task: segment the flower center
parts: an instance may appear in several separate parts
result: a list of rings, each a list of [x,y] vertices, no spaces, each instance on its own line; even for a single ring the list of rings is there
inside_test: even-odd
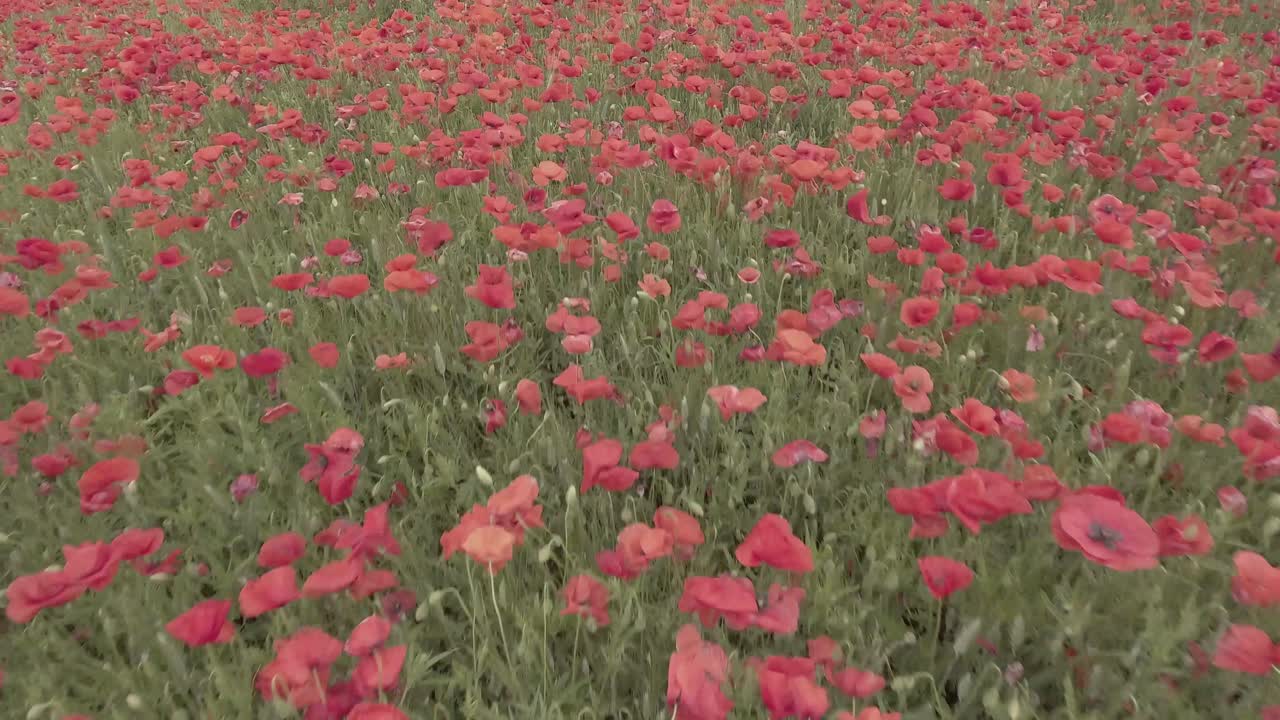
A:
[[[1113,529],[1107,527],[1095,521],[1090,524],[1088,534],[1090,540],[1100,543],[1110,550],[1114,550],[1120,543],[1123,539],[1123,535],[1119,532]]]

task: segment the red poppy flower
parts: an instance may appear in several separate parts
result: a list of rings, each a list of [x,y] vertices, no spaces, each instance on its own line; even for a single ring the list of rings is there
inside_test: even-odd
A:
[[[122,561],[131,561],[151,554],[159,550],[164,541],[164,531],[158,527],[150,529],[129,529],[122,532],[111,541],[112,551]]]
[[[62,550],[65,560],[62,572],[71,581],[96,591],[101,591],[114,579],[121,560],[111,544],[99,542],[89,542],[76,546],[64,546]]]
[[[1055,539],[1062,548],[1080,552],[1092,561],[1118,571],[1131,571],[1156,567],[1160,544],[1158,536],[1140,515],[1122,504],[1093,494],[1077,494],[1062,500],[1053,517],[1052,528]]]
[[[276,641],[276,658],[261,670],[255,679],[255,686],[266,699],[283,698],[299,709],[325,702],[332,664],[341,656],[343,646],[341,642],[319,629],[308,627],[300,630],[289,637]]]
[[[770,657],[755,667],[762,701],[772,720],[792,717],[810,719],[824,718],[830,706],[830,701],[826,690],[817,684],[813,678],[812,660],[807,664],[787,662],[789,658]]]
[[[345,720],[409,720],[410,716],[395,706],[388,703],[360,702],[352,707],[344,716]]]
[[[1220,669],[1262,676],[1270,675],[1273,667],[1280,663],[1280,653],[1265,631],[1251,625],[1232,624],[1219,640],[1212,662],[1214,666]]]
[[[803,541],[792,533],[790,523],[784,518],[775,514],[766,514],[757,523],[735,551],[735,556],[744,566],[753,567],[764,565],[789,572],[806,573],[814,569],[812,552]]]
[[[828,666],[826,670],[826,676],[829,682],[838,690],[847,696],[858,699],[863,699],[876,694],[886,686],[885,678],[878,674],[853,667],[848,667],[838,670]]]
[[[376,649],[382,646],[389,636],[393,627],[390,621],[378,615],[373,615],[362,620],[353,630],[344,646],[344,651],[352,656],[361,657],[367,656]]]
[[[1018,370],[1010,369],[1001,374],[1001,386],[1008,392],[1015,402],[1022,403],[1034,402],[1038,397],[1035,379],[1031,376]]]
[[[1233,557],[1236,572],[1231,581],[1232,594],[1236,601],[1244,605],[1267,608],[1280,605],[1280,567],[1272,567],[1262,555],[1249,551],[1237,551]]]
[[[929,396],[933,389],[933,381],[928,371],[919,366],[912,365],[905,368],[893,378],[895,394],[901,399],[904,409],[911,413],[920,414],[928,412],[932,406]]]
[[[1163,557],[1178,556],[1200,556],[1207,555],[1215,545],[1206,520],[1197,515],[1191,515],[1181,519],[1171,515],[1166,515],[1153,522],[1153,528],[1157,534],[1160,544],[1159,555]]]
[[[475,284],[465,287],[464,292],[468,296],[491,308],[498,309],[510,309],[516,307],[513,281],[504,266],[491,266],[481,264],[478,269],[479,274]]]
[[[702,639],[696,627],[692,625],[685,625],[678,631],[676,639],[676,650],[670,658],[667,677],[666,703],[669,708],[675,708],[679,717],[688,717],[697,720],[724,720],[735,705],[722,690],[729,674],[729,658],[722,648]]]
[[[357,559],[353,557],[346,557],[323,565],[310,575],[303,584],[301,591],[302,596],[308,598],[314,598],[337,593],[352,586],[359,578],[363,571],[363,564]]]
[[[649,214],[646,220],[646,226],[653,232],[666,234],[676,232],[681,226],[681,218],[677,208],[670,200],[660,199],[653,203]]]
[[[698,521],[694,516],[675,508],[663,506],[655,510],[653,522],[654,526],[668,532],[672,537],[676,555],[686,560],[692,558],[694,550],[705,542],[705,537]]]
[[[527,379],[521,379],[516,386],[516,400],[521,414],[530,415],[540,415],[542,411],[542,400],[541,391],[537,383]]]
[[[393,689],[397,683],[407,655],[407,646],[401,645],[376,649],[359,660],[352,674],[357,690],[363,695],[368,696]]]
[[[496,574],[512,559],[517,537],[509,531],[500,527],[487,525],[477,528],[467,535],[466,539],[460,548],[477,563],[487,568],[491,574]]]
[[[662,469],[671,470],[676,468],[679,463],[679,454],[671,443],[666,440],[648,440],[636,444],[631,451],[628,464],[635,470],[640,471],[652,469]]]
[[[582,449],[583,463],[583,476],[579,491],[584,494],[592,488],[598,485],[612,492],[621,492],[630,488],[638,477],[638,473],[630,468],[620,464],[624,450],[622,444],[617,440],[606,438],[590,444]]]
[[[256,378],[272,377],[290,363],[289,355],[278,349],[268,347],[258,352],[247,355],[240,362],[241,368],[249,377]]]
[[[239,594],[239,603],[241,615],[247,618],[252,618],[285,606],[301,597],[297,584],[296,570],[291,566],[286,565],[269,571],[261,576],[246,582]]]
[[[805,462],[825,463],[828,459],[828,454],[808,440],[799,439],[791,442],[778,449],[772,456],[771,460],[775,466],[783,468],[790,468]]]
[[[257,562],[259,566],[267,568],[275,568],[290,565],[304,555],[306,542],[303,536],[295,532],[286,532],[274,536],[265,541],[261,547],[257,557]]]
[[[749,618],[749,626],[780,636],[794,635],[798,630],[800,614],[800,606],[806,595],[806,590],[798,587],[787,587],[777,583],[773,583],[761,604],[760,610]]]
[[[846,203],[846,213],[850,218],[867,225],[887,225],[891,220],[890,216],[883,215],[872,218],[868,201],[869,190],[864,188],[851,196]]]
[[[139,476],[140,464],[132,458],[120,457],[101,461],[88,468],[78,481],[82,514],[90,514],[107,510],[114,505],[122,486],[135,482]]]
[[[900,320],[906,325],[913,328],[922,327],[932,322],[939,312],[939,304],[935,299],[926,297],[916,297],[905,300],[902,304],[900,311]]]
[[[753,412],[766,402],[766,396],[758,390],[750,387],[741,389],[731,384],[709,388],[706,394],[716,402],[723,420],[727,421],[735,414]]]
[[[327,280],[327,289],[331,294],[346,299],[352,299],[366,292],[370,287],[370,281],[365,274],[352,274],[350,275],[336,275]]]
[[[964,564],[949,558],[941,556],[927,556],[919,559],[917,563],[923,579],[930,592],[936,599],[944,600],[951,595],[967,588],[973,582],[974,574],[972,570]]]
[[[20,319],[29,316],[31,309],[30,300],[28,296],[16,289],[0,286],[0,314]]]
[[[63,605],[80,597],[86,591],[86,586],[80,583],[63,571],[46,571],[15,578],[4,592],[7,600],[6,616],[11,622],[22,624],[28,623],[38,615],[42,610]]]
[[[235,368],[236,364],[236,355],[230,351],[215,345],[198,345],[190,348],[182,353],[183,360],[206,379],[212,377],[215,370]]]
[[[299,290],[312,284],[315,280],[314,276],[310,273],[295,273],[289,274],[278,275],[271,281],[271,285],[278,289],[286,291],[294,291]]]
[[[165,625],[165,629],[169,634],[191,647],[197,647],[209,644],[224,644],[232,641],[235,635],[235,628],[227,618],[233,604],[229,601],[213,599],[200,602]]]
[[[611,621],[608,611],[609,590],[605,585],[590,575],[583,574],[570,578],[562,592],[566,606],[561,610],[561,616],[574,615],[590,618],[598,628],[607,627]]]

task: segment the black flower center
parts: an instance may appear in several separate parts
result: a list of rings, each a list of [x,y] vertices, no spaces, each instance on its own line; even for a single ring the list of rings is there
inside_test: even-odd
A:
[[[1107,527],[1095,521],[1090,523],[1088,534],[1090,540],[1100,543],[1110,550],[1114,550],[1120,543],[1123,539],[1123,535],[1118,531]]]

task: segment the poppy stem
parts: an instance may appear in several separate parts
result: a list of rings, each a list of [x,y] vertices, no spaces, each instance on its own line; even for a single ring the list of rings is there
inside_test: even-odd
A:
[[[472,654],[473,662],[473,667],[479,678],[479,662],[478,639],[479,633],[475,613],[469,613],[469,619],[471,623]],[[470,563],[466,563],[466,568],[468,584],[470,591],[472,606],[478,608],[479,604],[472,574]]]
[[[495,575],[490,567],[489,580],[491,598],[500,632],[500,636],[503,644],[504,653],[506,657],[509,667],[513,667],[511,657],[509,646],[506,638],[504,625],[496,595]]]
[[[571,656],[571,674],[570,687],[572,687],[576,681],[578,645],[582,626],[582,616],[578,613],[575,618],[577,619]]]
[[[939,600],[935,617],[934,630],[932,634],[931,662],[937,659],[937,656],[943,631],[943,621],[945,605],[945,600]]]

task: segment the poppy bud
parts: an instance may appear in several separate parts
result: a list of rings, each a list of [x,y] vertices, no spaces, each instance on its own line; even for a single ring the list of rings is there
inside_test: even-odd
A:
[[[957,637],[953,645],[953,649],[957,657],[967,653],[976,639],[981,628],[982,622],[980,618],[975,618],[968,623],[957,633]]]
[[[130,693],[126,697],[125,701],[127,706],[132,710],[141,710],[144,706],[144,702],[141,697],[134,693]]]
[[[1016,649],[1020,647],[1025,640],[1026,626],[1025,621],[1022,615],[1018,615],[1014,620],[1010,628],[1010,645],[1011,649]]]
[[[996,708],[1001,702],[999,686],[994,686],[983,693],[982,702],[984,707],[990,713],[995,714]]]
[[[1278,533],[1280,533],[1280,517],[1270,517],[1264,524],[1262,528],[1262,535],[1264,543],[1270,543],[1272,538]]]
[[[891,689],[896,693],[902,694],[910,691],[917,683],[919,675],[917,674],[894,677],[890,684]]]
[[[1113,397],[1123,397],[1127,396],[1132,366],[1132,354],[1130,353],[1122,364],[1117,368],[1115,380],[1113,386]]]
[[[487,470],[478,464],[475,469],[475,474],[477,478],[484,486],[489,487],[493,486],[493,478]]]
[[[1135,455],[1135,463],[1141,467],[1146,466],[1150,463],[1152,456],[1149,450],[1146,446],[1142,446]]]
[[[433,357],[436,370],[439,374],[444,375],[446,366],[442,351],[438,342],[433,345]]]

